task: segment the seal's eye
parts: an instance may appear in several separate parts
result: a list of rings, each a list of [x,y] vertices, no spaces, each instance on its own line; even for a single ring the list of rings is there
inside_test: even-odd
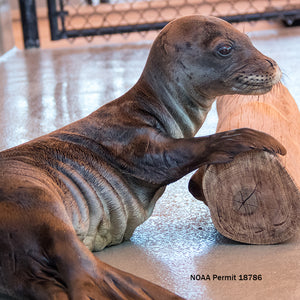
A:
[[[226,57],[230,55],[232,51],[232,49],[233,49],[231,45],[227,44],[223,44],[217,48],[217,53],[222,57]]]

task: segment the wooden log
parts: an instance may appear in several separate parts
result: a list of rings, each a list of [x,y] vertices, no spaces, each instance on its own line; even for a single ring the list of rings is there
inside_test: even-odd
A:
[[[232,163],[206,166],[199,169],[192,177],[189,186],[190,191],[195,197],[204,201],[209,207],[213,223],[218,231],[225,236],[236,241],[252,244],[273,244],[282,242],[292,237],[299,228],[300,220],[300,113],[296,103],[286,87],[281,84],[274,87],[269,94],[257,96],[225,96],[217,100],[217,107],[219,118],[217,132],[246,127],[266,132],[280,141],[287,149],[287,156],[276,156],[270,153],[262,151],[251,151],[237,156]]]

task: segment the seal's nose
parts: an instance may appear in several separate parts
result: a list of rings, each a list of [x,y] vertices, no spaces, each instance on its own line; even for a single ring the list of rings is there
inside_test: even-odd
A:
[[[272,68],[275,68],[277,65],[278,64],[274,61],[270,59],[266,59],[266,61],[270,64]]]

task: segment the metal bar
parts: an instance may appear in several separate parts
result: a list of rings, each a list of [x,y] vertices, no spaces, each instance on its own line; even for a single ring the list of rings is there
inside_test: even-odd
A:
[[[128,25],[111,27],[93,28],[84,29],[78,30],[70,30],[62,32],[61,33],[62,38],[71,38],[93,36],[109,35],[111,34],[126,33],[146,31],[155,30],[159,30],[163,28],[168,22],[162,22],[158,23],[152,23],[144,24]],[[228,16],[221,16],[219,17],[231,23],[256,21],[264,19],[265,20],[278,19],[286,19],[293,18],[295,19],[300,18],[300,10],[296,9],[298,10],[279,11],[260,13],[240,15]]]
[[[62,31],[62,32],[66,31],[65,26],[65,14],[67,14],[64,10],[64,5],[63,0],[59,0],[60,10],[60,15],[59,15],[61,19]]]
[[[93,28],[78,30],[73,30],[65,31],[64,35],[68,38],[94,36],[111,34],[126,33],[137,32],[154,30],[158,30],[163,28],[168,22],[162,22],[160,23],[155,23],[143,24],[131,25],[117,26],[111,27]]]
[[[21,13],[22,27],[23,32],[24,46],[26,49],[33,48],[39,48],[40,44],[38,31],[38,27],[36,11],[35,0],[19,0],[19,5]]]
[[[292,18],[296,18],[294,19],[300,18],[300,10],[296,9],[295,10],[279,11],[269,12],[259,13],[240,15],[228,16],[220,17],[223,19],[231,23],[243,22],[247,22],[263,20],[279,19]]]
[[[56,0],[47,0],[48,8],[48,14],[50,29],[51,36],[51,40],[58,40],[66,37],[62,35],[64,31],[60,31],[58,27],[57,16],[58,18],[58,13],[56,7]]]

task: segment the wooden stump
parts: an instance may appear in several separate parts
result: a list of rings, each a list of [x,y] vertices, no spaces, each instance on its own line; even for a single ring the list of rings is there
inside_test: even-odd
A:
[[[219,118],[217,132],[246,127],[266,132],[280,141],[287,148],[287,155],[282,157],[262,151],[251,151],[237,156],[232,163],[213,165],[203,167],[194,174],[189,185],[190,190],[195,197],[204,201],[208,205],[214,225],[219,232],[232,240],[252,244],[273,244],[283,242],[294,235],[300,224],[300,113],[296,103],[286,88],[281,83],[268,94],[259,96],[225,96],[217,100],[217,107]]]

